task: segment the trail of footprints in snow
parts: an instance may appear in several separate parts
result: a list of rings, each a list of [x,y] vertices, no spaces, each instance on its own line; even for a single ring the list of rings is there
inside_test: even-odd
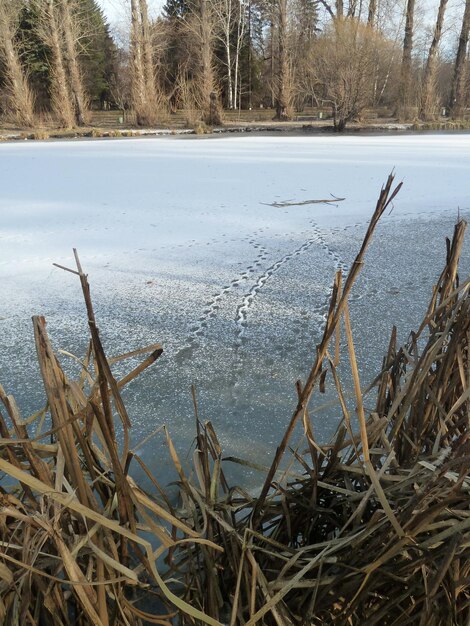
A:
[[[280,268],[294,258],[301,255],[316,243],[320,245],[326,253],[333,261],[335,271],[340,269],[344,275],[348,269],[346,264],[341,258],[327,243],[325,236],[313,219],[310,223],[314,235],[292,252],[288,253],[269,267],[245,296],[241,304],[237,309],[236,318],[235,361],[233,371],[234,375],[233,384],[234,391],[238,386],[244,368],[240,350],[243,344],[245,331],[247,324],[247,320],[248,312],[254,301],[256,296],[272,275],[276,273]],[[331,286],[323,301],[316,306],[310,309],[310,314],[303,310],[302,315],[304,321],[310,317],[316,315],[321,315],[321,325],[326,322],[327,313],[332,291]],[[232,401],[237,402],[238,399],[235,395]]]
[[[293,251],[288,253],[269,267],[265,271],[244,297],[242,303],[237,307],[236,314],[236,331],[235,348],[239,349],[242,345],[246,327],[248,312],[258,294],[272,275],[276,273],[283,266],[296,256],[300,256],[310,248],[314,243],[319,243],[324,250],[333,261],[336,269],[341,269],[343,273],[347,270],[347,266],[341,259],[337,253],[329,247],[324,235],[321,231],[316,223],[312,220],[310,223],[314,235]],[[328,303],[323,303],[312,310],[313,313],[317,313],[325,308],[325,316]]]
[[[376,296],[377,294],[396,295],[399,291],[397,288],[381,289],[379,285],[373,286],[370,285],[370,279],[365,273],[362,277],[363,285],[360,290],[352,293],[349,298],[349,302],[357,302],[369,296]],[[334,262],[336,270],[341,269],[344,277],[348,274],[349,267],[331,247],[327,243],[322,234],[321,237],[321,245]],[[332,285],[331,285],[324,302],[311,309],[311,312],[315,314],[321,314],[322,319],[322,323],[326,323],[328,309],[332,292]],[[336,227],[331,230],[331,234],[336,234],[341,231],[346,231],[369,225],[369,221],[363,221],[350,224],[344,227]],[[413,284],[410,280],[403,284],[407,288],[413,288]],[[412,213],[405,213],[402,215],[416,215]],[[382,220],[387,224],[387,216]],[[311,221],[312,226],[316,225],[314,221]],[[439,211],[433,211],[432,213],[439,213]]]
[[[332,260],[336,271],[340,269],[345,275],[349,268],[337,252],[328,245],[325,235],[313,219],[310,223],[313,236],[308,239],[299,247],[283,256],[265,270],[246,294],[236,310],[235,321],[236,325],[234,346],[237,353],[242,346],[247,322],[248,313],[256,298],[267,282],[282,267],[291,260],[307,251],[313,244],[318,243]],[[213,295],[212,299],[205,303],[205,307],[200,317],[191,328],[183,348],[178,351],[175,358],[180,361],[192,355],[193,351],[204,337],[209,321],[215,318],[220,307],[220,302],[226,294],[239,287],[241,283],[249,278],[266,259],[268,255],[266,248],[255,239],[265,229],[261,229],[250,236],[249,243],[259,252],[254,262],[240,274],[218,292]],[[328,292],[319,304],[310,309],[308,317],[320,315],[321,319],[319,326],[325,323],[332,290],[331,285]],[[368,222],[359,222],[345,227],[332,229],[332,233],[358,228]],[[239,355],[236,360],[235,371],[240,375],[242,367],[241,359]],[[368,290],[364,290],[364,293],[353,295],[350,300],[360,300]],[[370,293],[376,293],[375,289]]]
[[[175,356],[176,360],[180,361],[192,355],[193,351],[204,337],[209,321],[215,317],[220,307],[220,302],[224,297],[228,293],[239,287],[242,282],[249,279],[250,275],[256,272],[267,258],[267,249],[254,239],[260,233],[256,231],[248,242],[258,253],[253,263],[216,293],[205,303],[203,312],[196,322],[190,329],[183,348],[180,349]]]

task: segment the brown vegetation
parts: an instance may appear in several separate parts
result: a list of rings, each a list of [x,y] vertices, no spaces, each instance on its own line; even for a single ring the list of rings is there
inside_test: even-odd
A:
[[[407,0],[406,7],[405,31],[404,35],[402,56],[400,80],[399,86],[397,106],[397,116],[400,121],[407,121],[410,117],[410,111],[414,104],[412,85],[412,54],[413,48],[414,26],[415,0]]]
[[[450,109],[452,119],[459,119],[463,116],[466,102],[466,88],[467,66],[468,61],[467,56],[467,49],[470,33],[470,0],[466,0],[464,13],[463,15],[457,52],[454,69],[450,101]]]
[[[291,95],[289,87],[290,83],[287,44],[288,39],[287,28],[287,0],[277,0],[277,8],[278,14],[277,18],[278,28],[278,69],[275,82],[276,104],[276,111],[275,120],[284,121],[288,121],[291,116],[291,106],[290,99]]]
[[[448,115],[454,120],[464,120],[468,115],[468,72],[469,2],[462,9],[460,36],[453,35],[446,14],[447,0],[436,0],[436,20],[427,55],[421,50],[426,20],[415,19],[415,0],[378,6],[377,0],[370,0],[367,7],[356,0],[320,0],[280,0],[256,3],[239,0],[166,0],[162,15],[151,19],[146,0],[130,0],[130,46],[113,40],[96,0],[12,0],[0,6],[0,114],[26,128],[36,125],[39,116],[49,116],[52,126],[67,128],[87,125],[90,117],[89,108],[106,111],[119,109],[132,112],[138,126],[153,127],[170,122],[169,111],[188,110],[188,124],[204,121],[209,126],[220,126],[224,118],[222,102],[228,110],[270,110],[271,119],[287,121],[309,106],[331,109],[337,130],[343,130],[350,121],[359,118],[364,108],[389,108],[400,121],[432,122]],[[455,58],[440,54],[440,48],[451,50],[457,49]]]
[[[163,107],[162,101],[159,97],[153,60],[153,48],[151,32],[148,15],[148,9],[146,0],[131,0],[131,85],[132,103],[136,116],[137,124],[141,126],[152,126],[156,124]]]
[[[380,51],[385,49],[382,38],[368,26],[354,20],[344,20],[339,20],[319,38],[312,50],[311,69],[318,88],[323,89],[323,102],[327,103],[332,107],[335,127],[338,131],[343,131],[349,121],[356,120],[371,101],[373,90],[378,81],[377,72],[377,55]]]
[[[27,80],[27,76],[21,63],[18,50],[14,43],[19,17],[20,3],[13,0],[8,3],[4,2],[0,3],[0,57],[3,61],[5,74],[6,92],[12,117],[21,126],[34,127],[34,99]]]
[[[447,0],[440,0],[438,12],[432,40],[429,51],[424,73],[421,94],[419,113],[419,118],[425,121],[430,121],[436,119],[438,115],[439,100],[436,92],[436,88],[438,65],[438,48],[441,38]]]

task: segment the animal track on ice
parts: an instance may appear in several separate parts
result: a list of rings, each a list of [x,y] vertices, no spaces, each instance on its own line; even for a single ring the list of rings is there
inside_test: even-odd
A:
[[[335,269],[336,270],[340,269],[344,275],[347,272],[348,268],[347,264],[343,261],[337,252],[328,244],[324,234],[321,231],[316,223],[312,220],[310,223],[315,233],[317,233],[319,242],[327,254],[333,261]]]
[[[234,387],[238,386],[239,378],[243,370],[242,360],[240,354],[240,349],[244,342],[244,336],[248,321],[248,312],[259,293],[263,288],[268,280],[288,262],[304,253],[315,244],[319,244],[331,259],[336,270],[340,269],[344,274],[347,270],[347,265],[335,251],[329,247],[325,236],[316,223],[312,219],[311,224],[313,235],[297,248],[286,254],[266,269],[242,300],[236,311],[235,352],[234,377]],[[298,331],[307,324],[309,317],[320,315],[321,319],[319,326],[325,324],[329,303],[331,297],[332,287],[330,287],[324,299],[308,312],[302,310],[302,320],[295,325]]]
[[[173,248],[183,248],[187,249],[194,248],[200,248],[212,245],[223,245],[229,243],[236,243],[245,242],[253,238],[261,235],[271,228],[267,226],[259,228],[250,235],[241,237],[230,237],[225,232],[218,237],[205,241],[199,241],[195,239],[192,239],[180,244],[174,245],[163,245],[159,247],[159,250],[163,250]],[[152,223],[151,226],[155,226]]]
[[[247,318],[248,312],[258,294],[273,274],[292,259],[303,254],[315,243],[319,243],[326,253],[333,261],[335,269],[340,269],[343,273],[347,270],[347,266],[336,252],[330,248],[323,233],[315,222],[311,221],[313,236],[306,241],[294,251],[288,253],[265,270],[248,292],[244,297],[242,303],[237,307],[236,314],[236,334],[235,347],[238,348],[242,345],[247,323]],[[317,306],[312,312],[316,312]]]
[[[205,304],[201,315],[189,329],[189,334],[186,339],[184,347],[176,353],[175,358],[179,361],[191,357],[195,348],[199,347],[201,341],[205,335],[207,327],[210,321],[215,318],[220,307],[220,302],[226,295],[239,287],[244,281],[248,280],[251,274],[256,272],[266,259],[268,254],[266,248],[253,238],[250,237],[248,242],[258,253],[253,263],[214,294]]]

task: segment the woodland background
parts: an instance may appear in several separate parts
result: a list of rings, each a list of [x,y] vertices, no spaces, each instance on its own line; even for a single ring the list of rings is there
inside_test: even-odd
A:
[[[337,0],[334,5],[326,0],[167,0],[159,16],[150,19],[147,0],[128,1],[128,28],[111,30],[96,0],[0,0],[0,114],[3,120],[27,128],[35,127],[40,120],[58,128],[71,128],[89,123],[91,109],[132,111],[136,125],[153,126],[170,119],[173,112],[184,109],[189,117],[213,126],[223,122],[223,109],[272,109],[272,118],[284,121],[308,107],[330,111],[336,128],[341,131],[349,121],[360,119],[365,109],[384,110],[401,121],[414,120],[432,121],[444,115],[456,120],[465,118],[469,95],[468,44],[470,25],[470,0],[447,7],[448,0],[442,0],[437,4],[416,5],[416,0]]]

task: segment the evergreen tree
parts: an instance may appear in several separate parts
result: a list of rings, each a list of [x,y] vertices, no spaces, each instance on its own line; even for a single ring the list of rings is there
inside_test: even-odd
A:
[[[85,35],[83,42],[83,52],[80,56],[80,62],[83,74],[85,88],[91,102],[102,105],[111,98],[110,93],[110,84],[112,83],[116,65],[116,46],[110,34],[108,25],[101,9],[95,0],[80,0],[79,8],[83,31]]]
[[[48,56],[48,49],[38,36],[36,26],[38,16],[35,5],[30,3],[25,3],[23,7],[17,37],[21,60],[28,74],[29,81],[36,97],[36,108],[40,110],[48,109],[48,105],[50,82]]]
[[[190,12],[191,8],[191,3],[186,0],[166,0],[162,10],[164,18],[170,19],[177,18],[183,18]]]
[[[110,100],[110,83],[112,82],[116,64],[116,46],[110,34],[108,25],[101,9],[95,0],[75,0],[70,5],[80,33],[80,51],[78,59],[82,75],[86,96],[90,104],[97,106]],[[23,0],[19,26],[17,30],[16,41],[21,61],[35,96],[36,109],[41,110],[51,109],[51,50],[39,33],[39,24],[42,4],[40,0]],[[0,85],[4,82],[2,78],[2,69],[0,66]],[[55,6],[60,7],[60,1]]]

